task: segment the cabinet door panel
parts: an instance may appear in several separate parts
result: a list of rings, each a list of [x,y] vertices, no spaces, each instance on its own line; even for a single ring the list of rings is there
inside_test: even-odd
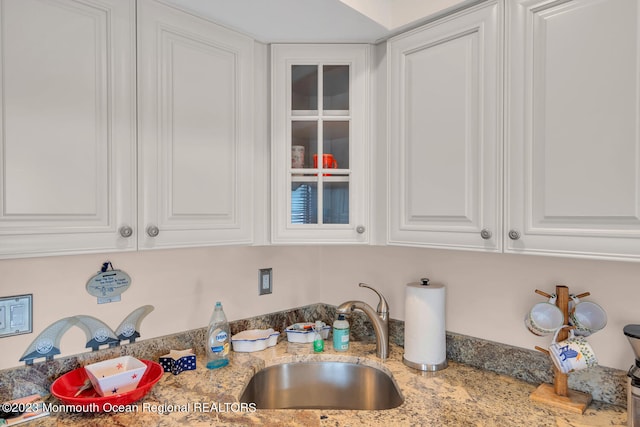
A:
[[[135,248],[135,238],[121,238],[117,230],[124,225],[133,226],[135,214],[134,191],[135,118],[134,37],[134,3],[126,1],[68,1],[2,0],[0,4],[2,19],[1,57],[0,70],[2,81],[2,156],[0,180],[0,256],[6,257]]]
[[[404,92],[406,114],[403,127],[405,132],[406,200],[404,217],[407,225],[442,221],[446,222],[448,218],[454,218],[468,226],[478,227],[479,213],[476,209],[480,206],[473,198],[478,194],[481,181],[469,179],[478,176],[478,85],[478,38],[475,32],[404,54]],[[461,223],[456,223],[453,227],[459,227]]]
[[[189,246],[252,242],[252,129],[252,83],[253,41],[247,37],[156,2],[145,0],[139,2],[139,117],[140,195],[139,236],[141,248]],[[153,225],[159,228],[159,235],[152,237],[145,233],[146,228]]]
[[[640,56],[640,2],[633,0],[610,2],[599,0],[575,0],[564,2],[519,1],[513,4],[510,13],[513,43],[511,49],[512,71],[510,93],[511,104],[509,173],[510,193],[509,228],[521,231],[522,239],[505,242],[509,251],[621,258],[640,256],[640,246],[628,238],[640,238],[640,87],[638,63]]]
[[[168,173],[167,187],[159,192],[163,195],[170,195],[170,207],[163,222],[180,221],[180,215],[208,215],[210,220],[233,220],[234,192],[237,159],[234,117],[234,85],[228,82],[234,82],[237,71],[233,54],[216,48],[194,45],[181,37],[173,38],[166,33],[162,44],[166,48],[164,60],[171,66],[171,74],[163,83],[163,92],[167,94],[162,107],[169,119],[161,123],[162,132],[167,138],[170,154],[166,159],[165,169]]]
[[[488,250],[500,250],[500,189],[499,76],[499,6],[494,3],[465,11],[391,40],[389,44],[390,114],[389,130],[390,182],[389,243]],[[481,236],[481,229],[491,230],[492,237],[484,240]]]

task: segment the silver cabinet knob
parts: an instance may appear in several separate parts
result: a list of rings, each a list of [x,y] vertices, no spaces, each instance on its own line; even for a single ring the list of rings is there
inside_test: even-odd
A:
[[[149,237],[154,237],[158,236],[159,232],[159,228],[158,227],[154,225],[151,225],[147,227],[146,231]]]
[[[366,228],[362,225],[360,225],[356,227],[356,232],[359,234],[363,234],[366,230]]]
[[[119,233],[123,238],[127,238],[131,237],[133,233],[133,229],[129,226],[125,226],[127,225],[121,227],[120,226]]]
[[[486,229],[482,229],[480,233],[482,239],[486,240],[491,239],[492,235],[492,233],[490,230]]]
[[[516,230],[510,230],[508,234],[509,238],[513,240],[518,240],[521,236],[520,232]]]

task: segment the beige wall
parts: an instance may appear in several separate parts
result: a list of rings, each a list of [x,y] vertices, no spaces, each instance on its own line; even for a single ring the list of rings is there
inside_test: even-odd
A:
[[[404,284],[424,276],[447,285],[447,330],[526,348],[549,345],[550,339],[535,337],[524,328],[523,319],[528,307],[543,299],[533,292],[537,288],[551,293],[557,284],[565,284],[577,293],[589,291],[593,294],[589,299],[602,305],[608,313],[609,323],[605,329],[589,338],[603,365],[626,370],[633,360],[633,354],[622,332],[624,324],[640,323],[639,295],[640,263],[579,260],[574,259],[391,247],[302,246],[298,247],[226,247],[8,260],[0,261],[0,296],[34,293],[34,333],[15,337],[0,338],[0,369],[19,365],[18,360],[27,347],[46,326],[64,317],[80,314],[93,315],[115,328],[128,313],[141,305],[152,304],[156,308],[142,323],[141,331],[143,339],[206,326],[215,300],[222,301],[229,319],[233,320],[319,302],[338,304],[348,299],[361,299],[375,306],[377,300],[372,292],[356,287],[359,281],[367,282],[382,291],[389,301],[392,318],[404,319]],[[85,290],[85,284],[106,259],[132,276],[132,285],[120,302],[100,305]],[[86,340],[80,328],[73,328],[64,335],[61,346],[64,355],[83,352]],[[274,293],[260,298],[257,294],[257,269],[266,267],[274,268]]]
[[[321,302],[321,295],[313,291],[319,287],[319,248],[239,247],[203,248],[24,259],[0,261],[0,297],[33,292],[34,314],[34,333],[0,339],[0,369],[20,365],[18,361],[28,346],[47,326],[64,317],[82,314],[96,317],[115,329],[128,313],[147,303],[156,307],[143,321],[141,327],[141,339],[159,336],[206,326],[216,301],[220,299],[230,320]],[[105,260],[110,260],[115,268],[127,272],[132,278],[131,287],[123,294],[121,302],[98,305],[95,297],[90,296],[85,289],[86,281],[97,272]],[[61,348],[63,355],[75,354],[85,351],[86,338],[79,328],[73,327],[62,337]],[[274,294],[258,297],[258,268],[274,268]]]
[[[552,294],[556,284],[565,284],[576,294],[588,291],[592,294],[588,299],[601,305],[608,312],[608,324],[605,329],[588,338],[602,365],[627,370],[633,361],[633,353],[622,331],[625,324],[640,323],[640,263],[584,260],[526,255],[495,254],[395,247],[369,247],[365,248],[322,248],[324,301],[334,304],[345,298],[360,298],[371,304],[376,303],[376,297],[369,290],[357,288],[357,281],[365,281],[382,291],[389,301],[392,318],[404,319],[404,284],[426,276],[434,282],[444,283],[447,288],[446,326],[448,331],[459,333],[530,349],[536,346],[547,347],[551,341],[551,337],[536,337],[525,328],[523,321],[525,314],[532,305],[544,299],[533,292],[537,288]]]

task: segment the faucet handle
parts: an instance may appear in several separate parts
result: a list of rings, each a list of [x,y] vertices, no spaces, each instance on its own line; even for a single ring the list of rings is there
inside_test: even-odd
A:
[[[376,293],[378,295],[379,299],[379,304],[378,302],[377,310],[378,314],[388,314],[389,311],[388,304],[384,296],[378,291],[372,287],[364,283],[359,283],[359,287],[364,287],[370,289]]]

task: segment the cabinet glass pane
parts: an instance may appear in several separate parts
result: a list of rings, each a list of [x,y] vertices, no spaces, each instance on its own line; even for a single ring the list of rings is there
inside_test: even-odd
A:
[[[317,121],[291,121],[291,162],[292,168],[313,168],[313,156],[318,152],[318,130]]]
[[[325,65],[323,68],[323,110],[349,110],[349,65]]]
[[[349,224],[349,182],[325,182],[323,190],[323,223],[328,224]]]
[[[291,189],[291,224],[317,224],[318,220],[317,215],[318,210],[317,207],[317,183],[312,182],[310,183],[292,182]]]
[[[349,121],[323,121],[323,153],[331,154],[335,160],[335,168],[344,169],[349,169]]]
[[[318,110],[318,67],[315,65],[292,65],[291,70],[292,85],[291,96],[291,106],[292,110]]]

